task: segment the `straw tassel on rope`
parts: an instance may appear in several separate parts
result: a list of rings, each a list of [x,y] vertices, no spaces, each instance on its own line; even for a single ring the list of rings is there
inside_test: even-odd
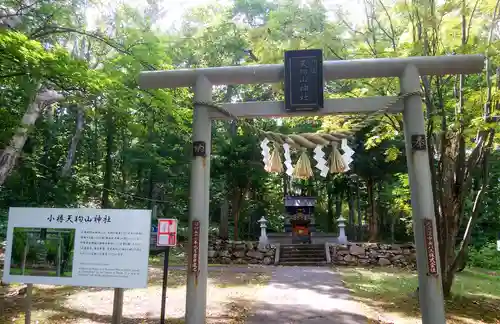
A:
[[[296,178],[306,180],[313,176],[313,172],[312,170],[310,161],[306,150],[303,150],[296,165],[294,169],[293,176]]]
[[[345,171],[346,167],[344,163],[344,161],[340,152],[338,149],[338,144],[334,142],[333,144],[332,142],[332,151],[330,154],[329,160],[330,164],[330,173],[341,173]]]
[[[280,154],[280,150],[279,146],[275,142],[273,150],[270,157],[268,170],[266,171],[270,172],[281,173],[283,172],[283,167]]]

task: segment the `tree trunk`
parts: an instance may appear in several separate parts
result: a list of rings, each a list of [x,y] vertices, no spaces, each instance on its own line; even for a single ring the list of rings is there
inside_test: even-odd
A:
[[[348,193],[348,200],[349,216],[348,223],[349,233],[348,238],[352,240],[355,239],[355,221],[354,200],[354,196],[352,190],[353,188],[350,186],[347,193]]]
[[[313,178],[309,178],[307,181],[307,196],[311,196],[309,197],[315,196],[314,189],[314,185]]]
[[[342,193],[338,193],[335,198],[335,219],[338,220],[342,215],[342,200],[343,196]]]
[[[367,182],[368,201],[369,205],[369,241],[376,241],[378,238],[378,218],[374,194],[374,182],[372,178],[369,178]]]
[[[44,178],[45,182],[49,185],[49,174],[52,173],[50,162],[50,155],[51,149],[54,145],[54,141],[57,135],[54,132],[54,111],[51,109],[45,109],[44,112],[39,112],[43,119],[45,119],[46,125],[43,130],[43,136],[44,138],[43,143],[43,148],[44,152],[40,160],[42,165],[47,166],[43,170]],[[45,116],[42,115],[45,113]]]
[[[80,140],[82,138],[85,121],[85,115],[83,109],[78,105],[77,110],[76,127],[75,132],[72,138],[65,163],[61,171],[61,177],[66,177],[70,175],[71,167],[75,159],[76,153],[77,148]]]
[[[332,175],[328,174],[327,183],[327,229],[328,233],[333,233],[334,231],[334,224],[333,217],[334,219],[333,204],[333,193],[331,189],[331,176]]]
[[[29,128],[33,126],[40,115],[40,105],[37,103],[33,103],[29,105],[28,109],[22,119],[21,124],[12,138],[9,145],[2,152],[0,156],[0,186],[4,184],[5,181],[12,171],[20,154],[28,136]]]
[[[151,163],[150,166],[148,181],[148,192],[149,204],[149,208],[152,209],[155,204],[154,197],[155,182],[156,170],[156,165],[153,163]],[[148,129],[148,139],[149,143],[153,143],[154,138],[155,116],[154,111],[152,111],[150,117]],[[154,150],[153,146],[150,146],[150,150]]]
[[[379,233],[377,239],[385,239],[385,237],[383,237],[383,233],[380,232],[385,228],[386,222],[386,211],[383,204],[381,192],[382,181],[377,181],[375,184],[375,198],[374,198],[377,217],[377,233]]]
[[[242,198],[243,194],[241,190],[237,188],[233,191],[232,204],[232,211],[233,215],[234,225],[233,237],[235,241],[238,241],[239,235],[239,220],[241,205]]]
[[[221,211],[219,227],[219,234],[220,238],[224,239],[228,239],[229,238],[229,234],[228,232],[229,228],[228,224],[229,218],[229,203],[227,199],[223,199],[221,206]]]
[[[361,203],[361,199],[359,185],[359,180],[357,183],[357,191],[356,195],[357,197],[356,202],[357,204],[356,209],[357,207],[358,228],[357,235],[357,239],[360,243],[363,239],[363,229],[362,218]]]
[[[282,180],[283,190],[283,194],[284,196],[288,196],[289,194],[289,182],[288,175],[285,173],[284,172],[282,176],[283,182]]]
[[[229,201],[234,203],[231,191],[230,179],[227,176],[226,181],[225,189],[226,193],[225,193],[221,207],[221,214],[219,226],[219,236],[224,239],[229,239],[229,215],[232,214],[238,218],[239,215],[234,214],[235,206],[233,205],[229,206]],[[234,136],[237,136],[237,123],[233,120],[228,122],[227,126],[228,134],[230,139],[230,143],[233,143]],[[226,91],[224,102],[230,102],[234,92],[234,85],[228,85]],[[237,221],[239,221],[235,218],[235,223],[234,225],[237,229]]]
[[[391,239],[391,243],[394,244],[395,242],[395,231],[396,219],[397,221],[396,215],[391,215],[391,224],[390,229]],[[403,213],[405,212],[401,211],[399,213],[399,218],[403,218]]]
[[[16,163],[25,144],[30,130],[35,124],[41,113],[45,107],[63,98],[61,95],[51,90],[47,90],[37,95],[28,106],[27,110],[24,115],[19,126],[11,140],[8,146],[4,149],[0,155],[0,187],[2,186],[14,168]]]
[[[105,168],[103,182],[103,186],[102,199],[101,204],[102,208],[111,208],[110,198],[110,192],[112,188],[112,181],[113,165],[112,156],[114,137],[114,131],[113,118],[112,114],[109,110],[105,116],[106,120],[106,147]]]
[[[241,213],[241,209],[243,205],[243,200],[244,198],[247,194],[249,190],[250,186],[250,182],[248,182],[244,188],[235,188],[233,191],[231,210],[233,215],[234,225],[234,240],[238,240],[239,238],[239,232],[238,234],[239,226],[239,217]]]
[[[122,154],[122,155],[119,168],[120,168],[120,191],[122,192],[127,192],[128,175],[127,162],[126,158],[126,154]],[[122,129],[121,132],[120,136],[121,140],[121,148],[122,152],[126,152],[126,150],[130,147],[129,145],[127,136],[125,134],[125,130]],[[126,208],[127,201],[127,197],[125,195],[120,201],[121,205],[120,208]]]

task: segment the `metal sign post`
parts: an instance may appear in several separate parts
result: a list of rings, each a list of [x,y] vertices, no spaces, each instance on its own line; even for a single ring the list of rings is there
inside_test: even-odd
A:
[[[161,308],[160,324],[165,324],[166,308],[167,286],[168,275],[169,257],[170,248],[168,245],[165,250],[164,257],[163,272],[162,287]]]
[[[163,272],[162,289],[161,306],[161,310],[160,323],[165,324],[166,303],[168,274],[169,258],[170,247],[176,246],[177,240],[177,219],[158,219],[157,236],[157,240],[156,245],[159,247],[165,247],[164,259]]]

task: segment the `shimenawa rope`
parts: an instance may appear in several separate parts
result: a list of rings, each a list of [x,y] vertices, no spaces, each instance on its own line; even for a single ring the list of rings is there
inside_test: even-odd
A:
[[[312,149],[319,145],[325,146],[332,142],[339,142],[345,138],[349,138],[357,132],[365,127],[374,119],[379,115],[385,113],[399,101],[417,95],[421,96],[421,92],[417,91],[397,95],[395,99],[391,101],[379,110],[369,113],[366,118],[359,123],[348,130],[343,130],[332,133],[308,133],[292,134],[288,135],[275,132],[267,131],[262,130],[252,124],[240,119],[219,105],[213,103],[201,102],[194,102],[194,106],[198,105],[212,108],[224,115],[236,121],[250,129],[262,137],[268,138],[272,142],[280,144],[288,143],[291,147]]]
[[[196,102],[193,104],[212,108],[224,115],[242,124],[263,138],[267,138],[270,142],[274,142],[273,151],[268,162],[265,166],[266,171],[281,173],[283,170],[279,153],[279,145],[287,144],[302,151],[293,173],[294,178],[306,179],[312,176],[313,174],[309,159],[305,151],[308,149],[313,149],[319,145],[323,146],[332,145],[332,151],[328,159],[330,173],[338,173],[343,172],[348,169],[338,149],[340,142],[352,136],[358,131],[364,128],[374,119],[379,115],[385,113],[394,105],[400,101],[415,95],[421,96],[421,92],[417,91],[400,94],[380,109],[371,113],[359,123],[355,125],[349,130],[343,130],[332,133],[304,133],[287,135],[275,132],[264,131],[252,124],[238,118],[220,105],[204,102]]]

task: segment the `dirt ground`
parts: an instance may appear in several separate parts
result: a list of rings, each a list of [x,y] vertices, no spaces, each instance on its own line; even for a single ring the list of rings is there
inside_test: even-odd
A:
[[[49,323],[54,324],[69,323],[92,324],[110,323],[111,319],[113,299],[113,289],[53,286],[35,285],[32,310],[32,322],[42,324]],[[270,277],[269,270],[265,268],[235,268],[224,267],[210,269],[209,273],[207,315],[207,323],[228,324],[243,323],[259,290],[266,284]],[[126,324],[139,323],[158,323],[160,315],[161,285],[162,269],[151,267],[148,288],[126,290],[124,296],[123,319],[122,323]],[[169,287],[167,293],[167,312],[168,323],[183,323],[185,308],[185,270],[171,270],[169,277]],[[0,323],[24,323],[23,300],[22,291],[20,295],[8,298],[3,304],[3,311],[0,315]]]
[[[321,324],[325,323],[338,324],[401,324],[406,318],[387,316],[387,313],[381,314],[377,308],[353,298],[350,291],[346,289],[338,271],[329,267],[307,267],[220,266],[209,268],[209,277],[207,299],[207,324],[248,324],[267,323],[290,324]],[[98,288],[36,285],[34,291],[32,317],[32,323],[43,324],[59,324],[68,323],[91,324],[111,323],[113,297],[113,290]],[[122,324],[159,323],[162,270],[158,267],[150,267],[148,288],[125,290]],[[167,324],[180,324],[184,322],[186,292],[185,283],[186,274],[182,267],[175,267],[169,274],[169,286],[167,294]],[[19,296],[10,297],[3,303],[4,311],[0,313],[0,323],[24,323],[23,301],[24,297],[22,292]],[[14,292],[17,288],[10,286]]]

